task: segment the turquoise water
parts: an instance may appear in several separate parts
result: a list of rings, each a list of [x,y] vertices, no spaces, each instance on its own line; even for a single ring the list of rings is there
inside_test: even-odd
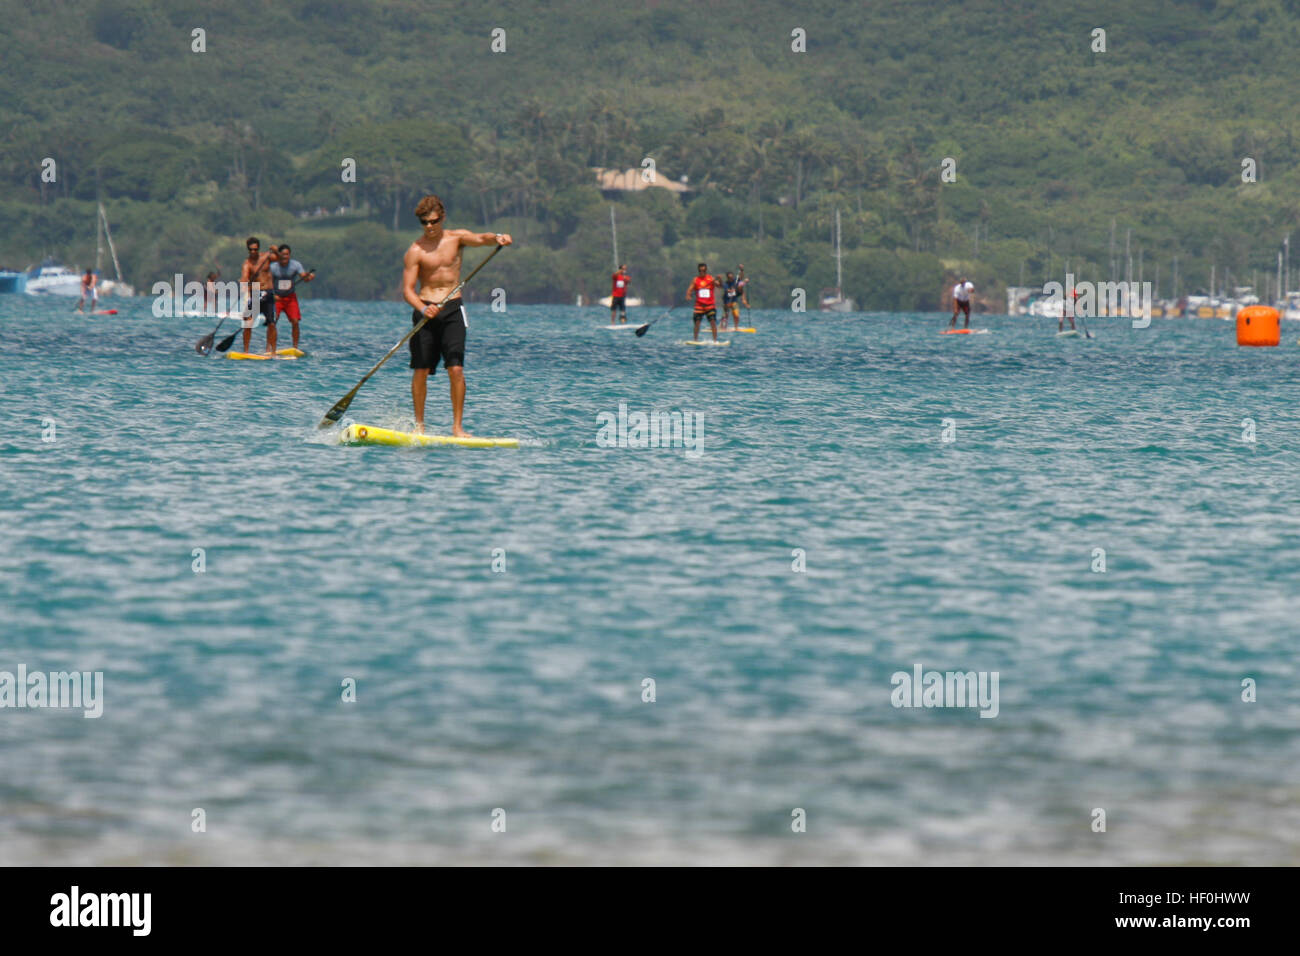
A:
[[[207,321],[153,319],[140,299],[116,317],[73,317],[68,303],[0,296],[0,379],[8,426],[0,448],[0,669],[104,671],[104,715],[95,721],[65,710],[0,709],[0,863],[1300,863],[1300,699],[1295,646],[1300,633],[1300,416],[1295,403],[1296,329],[1278,349],[1237,349],[1230,322],[1155,322],[1144,332],[1099,319],[1095,341],[1057,340],[1053,321],[987,317],[991,336],[939,337],[947,316],[752,314],[759,331],[722,350],[677,347],[690,322],[673,315],[641,338],[603,330],[603,309],[470,307],[468,428],[526,440],[521,450],[342,448],[321,442],[314,423],[408,327],[409,311],[398,305],[307,302],[302,362],[231,362],[192,351]],[[891,674],[923,669],[999,672],[999,714],[891,706]],[[702,414],[705,449],[599,447],[597,417],[620,406]],[[408,371],[401,355],[365,387],[349,413],[358,423],[409,425]],[[442,373],[430,386],[430,426],[449,423]],[[1241,702],[1244,678],[1258,681],[1258,702]],[[792,809],[807,811],[807,833],[791,832]],[[1107,833],[1091,832],[1093,808],[1106,809]],[[206,811],[206,833],[190,831],[194,807]],[[493,809],[505,810],[506,832],[491,832]],[[356,679],[356,702],[341,700],[345,679]]]

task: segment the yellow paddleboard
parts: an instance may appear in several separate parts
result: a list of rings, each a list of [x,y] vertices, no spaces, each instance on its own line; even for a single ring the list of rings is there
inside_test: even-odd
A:
[[[225,354],[228,359],[243,360],[269,360],[273,357],[262,353],[245,353],[232,351]],[[281,359],[295,359],[306,355],[303,351],[293,348],[278,349],[274,358]]]
[[[741,327],[739,328],[719,329],[720,332],[735,333],[735,332],[746,333],[756,333],[756,328],[750,327]]]
[[[709,338],[704,340],[681,340],[676,344],[692,346],[709,346],[713,347],[728,346],[731,344],[729,340],[724,340],[714,341]]]
[[[407,433],[366,425],[351,424],[345,429],[340,439],[340,444],[355,445],[421,446],[443,446],[448,445],[475,448],[519,448],[519,439],[505,438],[461,437]]]

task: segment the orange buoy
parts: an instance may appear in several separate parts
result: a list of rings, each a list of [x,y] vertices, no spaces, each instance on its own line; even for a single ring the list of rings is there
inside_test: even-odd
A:
[[[1278,310],[1269,306],[1252,305],[1239,310],[1236,319],[1237,345],[1242,346],[1278,346],[1280,342],[1280,315]]]

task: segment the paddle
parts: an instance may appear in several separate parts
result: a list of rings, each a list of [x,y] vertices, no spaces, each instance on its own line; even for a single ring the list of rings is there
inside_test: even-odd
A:
[[[210,354],[213,348],[213,344],[216,333],[224,322],[225,316],[221,316],[217,325],[212,332],[205,336],[196,343],[195,350],[200,354],[205,356]]]
[[[241,320],[241,327],[218,343],[216,347],[216,351],[223,353],[227,352],[232,346],[235,339],[245,328]],[[257,328],[265,324],[264,317],[259,314],[251,318],[253,324],[246,326],[249,330]]]
[[[750,307],[747,298],[747,293],[746,286],[749,280],[744,276],[743,265],[738,265],[738,282],[742,283],[739,290],[741,304],[745,310],[746,327],[752,327],[752,321]]]
[[[668,315],[677,307],[674,304],[669,310],[659,317],[649,323],[639,326],[635,331],[635,335],[638,337],[643,337],[649,328]]]
[[[1082,315],[1077,316],[1080,325],[1082,326],[1085,338],[1090,339],[1094,338],[1093,334],[1088,330],[1084,321]]]
[[[318,426],[318,429],[325,429],[338,422],[346,411],[363,385],[405,344],[430,320],[431,316],[426,315],[416,324],[369,370],[353,388],[328,411]],[[457,296],[460,291],[504,246],[498,244],[488,256],[467,276],[440,302],[435,304],[434,315],[438,314],[444,304]]]

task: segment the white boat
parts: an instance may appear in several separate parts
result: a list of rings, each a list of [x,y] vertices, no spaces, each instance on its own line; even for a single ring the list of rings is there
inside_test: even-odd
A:
[[[81,273],[71,270],[51,259],[47,259],[38,266],[29,270],[27,276],[25,292],[32,295],[56,295],[81,297]]]
[[[1035,299],[1029,306],[1027,314],[1031,316],[1061,319],[1064,315],[1064,299],[1059,296],[1048,296]]]
[[[643,299],[636,297],[625,297],[625,305],[629,308],[643,306]],[[600,305],[607,308],[611,306],[612,300],[612,296],[605,296],[598,300]]]
[[[840,212],[837,207],[835,217],[836,226],[835,235],[835,254],[837,273],[837,285],[832,289],[825,289],[821,291],[819,307],[821,311],[840,312],[851,312],[855,310],[855,304],[852,299],[844,296],[842,289],[842,265]]]

